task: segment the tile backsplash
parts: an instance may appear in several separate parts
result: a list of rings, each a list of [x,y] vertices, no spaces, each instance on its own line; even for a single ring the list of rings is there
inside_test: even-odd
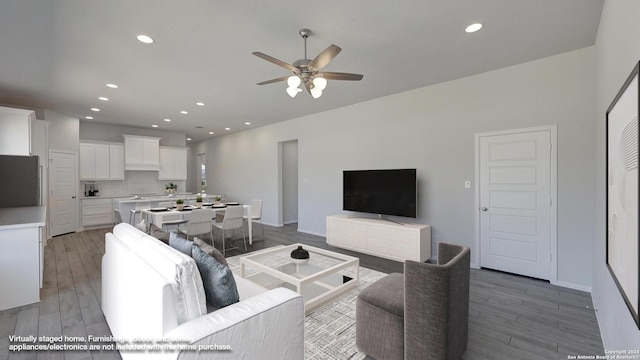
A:
[[[84,183],[94,183],[99,191],[100,196],[126,195],[145,194],[164,194],[166,184],[173,183],[178,185],[178,192],[183,194],[186,190],[186,181],[174,180],[158,180],[158,172],[150,171],[125,171],[125,180],[99,181],[80,181],[80,187],[79,192],[84,193]]]

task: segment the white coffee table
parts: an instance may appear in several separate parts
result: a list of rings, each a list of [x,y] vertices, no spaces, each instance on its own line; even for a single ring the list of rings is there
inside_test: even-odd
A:
[[[320,305],[350,289],[356,287],[359,281],[359,259],[338,253],[301,244],[294,244],[287,246],[283,246],[240,257],[240,276],[269,289],[277,287],[285,287],[295,291],[303,296],[305,303],[305,313],[307,314]],[[311,254],[309,260],[303,263],[297,263],[290,257],[290,253],[300,245]]]

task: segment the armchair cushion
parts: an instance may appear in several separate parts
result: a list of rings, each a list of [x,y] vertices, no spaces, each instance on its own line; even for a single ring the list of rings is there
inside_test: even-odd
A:
[[[359,293],[358,298],[372,305],[401,318],[404,318],[404,279],[403,274],[397,273],[392,273],[364,289]]]

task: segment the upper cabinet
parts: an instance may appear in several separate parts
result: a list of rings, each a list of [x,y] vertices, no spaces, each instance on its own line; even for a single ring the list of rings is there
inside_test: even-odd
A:
[[[160,147],[160,168],[158,178],[158,180],[187,180],[187,148]]]
[[[160,138],[141,136],[127,135],[123,135],[124,139],[125,155],[125,170],[160,171],[159,146]]]
[[[3,107],[0,107],[0,154],[5,155],[22,155],[27,156],[31,155],[31,121],[35,120],[35,114],[32,110],[27,110]]]
[[[80,180],[124,180],[124,147],[120,144],[115,144],[88,142],[80,142],[79,162]]]

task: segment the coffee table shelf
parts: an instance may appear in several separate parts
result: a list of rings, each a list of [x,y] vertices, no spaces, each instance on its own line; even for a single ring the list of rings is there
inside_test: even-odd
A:
[[[359,281],[359,259],[338,253],[301,244],[292,245],[268,249],[259,253],[240,257],[240,276],[269,289],[277,287],[286,287],[302,295],[305,301],[305,313],[307,314],[319,306],[336,297],[348,290],[356,287]],[[309,252],[310,256],[309,261],[298,263],[290,257],[291,251],[298,248],[299,245]]]

